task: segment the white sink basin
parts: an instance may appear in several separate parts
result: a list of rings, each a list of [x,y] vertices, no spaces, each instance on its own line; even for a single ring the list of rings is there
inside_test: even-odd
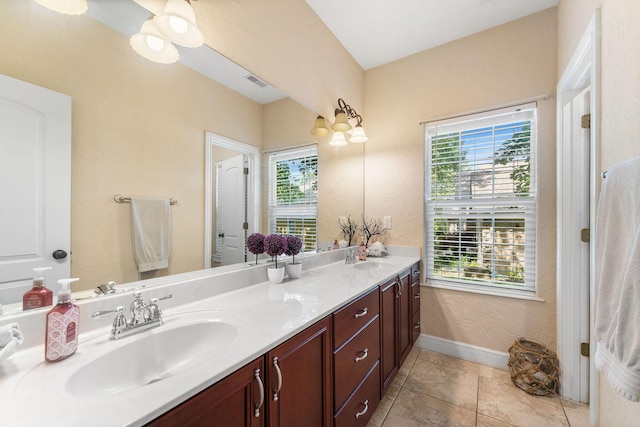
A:
[[[377,261],[362,261],[364,262],[359,262],[353,266],[355,267],[353,268],[366,271],[375,270],[379,270],[384,269],[389,267],[389,264],[383,262]]]
[[[238,328],[232,324],[233,320],[226,319],[217,312],[201,311],[178,316],[165,321],[165,324],[142,334],[107,343],[118,346],[85,364],[70,375],[66,383],[66,390],[71,394],[84,397],[104,396],[136,389],[182,373],[223,351],[237,338]]]

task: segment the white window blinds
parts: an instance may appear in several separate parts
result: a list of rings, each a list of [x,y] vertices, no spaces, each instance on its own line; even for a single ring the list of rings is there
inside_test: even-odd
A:
[[[535,292],[536,178],[535,174],[536,132],[536,104],[532,103],[488,112],[428,123],[425,130],[426,175],[425,180],[426,252],[427,280],[442,285],[454,285],[487,286]]]
[[[317,218],[318,214],[317,201],[318,179],[318,164],[317,145],[271,153],[269,153],[269,232],[285,235],[297,235],[303,242],[303,251],[315,250],[317,246]]]

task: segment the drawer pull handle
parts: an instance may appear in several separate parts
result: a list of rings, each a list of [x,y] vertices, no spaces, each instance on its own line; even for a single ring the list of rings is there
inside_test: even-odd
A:
[[[278,364],[278,357],[274,357],[273,360],[273,365],[276,370],[277,378],[277,387],[273,392],[273,401],[277,401],[278,399],[278,395],[281,389],[282,385],[282,373],[280,368]]]
[[[415,325],[414,328],[415,329],[420,329],[421,324],[419,320]]]
[[[366,307],[364,308],[355,314],[354,313],[354,318],[358,318],[367,315],[368,311],[368,308]]]
[[[420,294],[418,293],[414,295],[414,299],[420,299]]]
[[[363,355],[363,356],[356,357],[355,359],[354,359],[356,363],[367,358],[368,356],[368,348],[366,348],[362,351]]]
[[[368,400],[365,400],[364,403],[365,408],[361,412],[357,412],[355,415],[356,418],[358,418],[363,415],[367,412],[369,408],[368,404]]]
[[[258,368],[254,370],[254,375],[257,382],[258,382],[260,394],[260,401],[255,407],[254,413],[254,417],[259,418],[260,416],[260,410],[264,403],[264,386],[262,380],[260,376],[260,369]]]

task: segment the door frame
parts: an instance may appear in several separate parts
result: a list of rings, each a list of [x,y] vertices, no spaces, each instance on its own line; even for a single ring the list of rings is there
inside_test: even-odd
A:
[[[205,201],[204,236],[204,268],[211,268],[213,228],[213,211],[214,207],[213,186],[213,175],[215,172],[215,167],[212,155],[214,147],[220,147],[237,151],[242,154],[246,154],[248,158],[249,170],[248,200],[249,204],[249,216],[248,220],[249,226],[249,230],[259,230],[260,216],[260,151],[258,147],[252,146],[214,133],[207,131],[205,133],[205,192],[204,197]]]
[[[561,78],[557,85],[557,273],[557,318],[558,356],[563,370],[562,377],[573,378],[580,375],[580,366],[572,362],[572,358],[580,349],[573,344],[580,339],[580,329],[575,327],[588,313],[590,330],[593,331],[593,316],[589,301],[593,301],[594,294],[595,262],[595,239],[591,239],[590,244],[589,289],[575,289],[569,277],[576,277],[586,272],[572,271],[563,261],[569,257],[574,247],[582,243],[573,241],[569,227],[571,210],[578,208],[572,198],[569,189],[576,185],[585,185],[572,180],[573,163],[570,159],[563,159],[563,152],[571,142],[563,139],[564,128],[571,125],[563,120],[563,106],[582,90],[590,85],[590,112],[591,116],[590,139],[590,166],[588,174],[589,196],[589,225],[591,230],[595,230],[597,199],[600,189],[600,110],[600,9],[597,9]],[[591,422],[598,417],[598,377],[593,358],[595,351],[595,341],[590,331],[590,353],[588,386]],[[561,379],[562,389],[560,394],[573,400],[580,400],[580,390],[576,390],[575,382],[565,381]]]

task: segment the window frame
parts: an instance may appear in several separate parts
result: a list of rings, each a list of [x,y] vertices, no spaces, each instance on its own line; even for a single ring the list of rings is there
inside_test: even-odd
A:
[[[424,219],[425,223],[424,240],[425,286],[459,290],[477,293],[536,300],[537,285],[536,268],[538,195],[537,174],[537,153],[539,145],[538,136],[537,103],[533,102],[477,113],[464,114],[440,120],[424,122]],[[486,198],[469,196],[466,198],[456,195],[445,201],[441,198],[436,204],[436,199],[432,195],[432,140],[434,127],[445,125],[457,132],[476,130],[486,127],[487,121],[492,122],[491,128],[494,132],[497,126],[524,121],[519,116],[522,111],[531,111],[529,162],[530,170],[528,196],[514,195],[510,197],[499,197],[493,191],[491,196]],[[460,267],[458,267],[458,277],[444,277],[435,275],[436,232],[433,225],[439,218],[450,220],[447,214],[439,214],[434,211],[444,206],[447,210],[456,205],[460,207],[486,207],[494,205],[510,205],[516,201],[520,204],[530,206],[513,212],[512,218],[524,220],[524,284],[520,286],[504,283],[497,283],[460,277]],[[471,215],[460,214],[458,218],[461,222],[468,218],[482,219],[501,218],[498,213],[473,215],[471,211]],[[495,167],[492,171],[492,182],[497,180]],[[456,262],[461,263],[464,256],[458,253]],[[509,113],[516,114],[515,118],[507,119]],[[457,175],[455,184],[459,184],[461,176]],[[448,131],[439,134],[446,135],[452,132]],[[508,210],[502,216],[509,217]],[[495,253],[492,248],[492,258],[495,259]],[[492,270],[492,278],[497,274]],[[495,154],[492,159],[495,165]],[[497,118],[497,123],[492,120]]]
[[[315,191],[315,198],[309,199],[306,198],[299,203],[282,204],[278,204],[276,191],[277,185],[277,163],[281,161],[287,161],[314,156],[316,161],[316,188],[319,184],[318,175],[318,148],[317,144],[310,145],[280,150],[268,153],[267,159],[268,177],[267,186],[268,214],[268,227],[269,233],[285,235],[297,235],[303,242],[303,246],[301,252],[308,252],[316,250],[318,242],[318,208],[317,187]],[[282,232],[277,229],[277,225],[278,219],[289,219],[289,218],[305,220],[311,219],[315,219],[315,229],[313,235],[313,241],[315,242],[312,249],[305,236],[299,233]]]

